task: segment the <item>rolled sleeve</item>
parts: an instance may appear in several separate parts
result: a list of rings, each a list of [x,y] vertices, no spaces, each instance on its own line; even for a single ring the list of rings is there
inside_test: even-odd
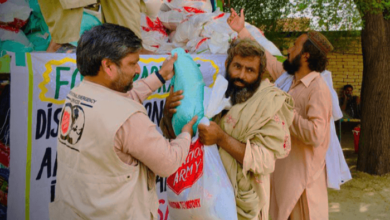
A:
[[[259,146],[255,144],[251,144],[249,140],[248,139],[246,146],[246,148],[243,163],[243,168],[242,170],[244,177],[247,177],[248,172],[251,172],[255,174],[266,174],[274,172],[276,158],[275,157],[274,153],[266,148],[262,147],[259,147]]]
[[[291,144],[290,133],[288,127],[289,126],[281,116],[280,114],[276,114],[273,119],[270,120],[260,129],[258,134],[251,140],[247,140],[243,163],[243,175],[247,176],[249,171],[256,175],[259,174],[263,175],[271,173],[274,171],[276,158],[277,159],[283,158],[287,156],[290,150]]]

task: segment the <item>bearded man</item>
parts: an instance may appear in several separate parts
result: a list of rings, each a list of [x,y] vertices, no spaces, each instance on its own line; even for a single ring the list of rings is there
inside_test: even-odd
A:
[[[270,212],[273,220],[305,220],[328,219],[328,207],[327,184],[325,157],[329,146],[330,138],[330,124],[332,113],[332,104],[331,95],[327,85],[320,75],[325,69],[328,62],[327,54],[334,49],[326,37],[314,30],[303,34],[296,39],[293,46],[288,49],[288,59],[282,64],[266,50],[267,70],[275,81],[285,72],[294,76],[293,81],[288,93],[293,97],[295,105],[294,110],[294,120],[290,128],[292,148],[289,156],[284,159],[277,160],[271,183],[272,187]],[[244,17],[242,12],[240,17],[232,9],[231,27],[238,33],[238,37],[242,39],[254,39],[244,25]]]
[[[274,170],[276,160],[287,156],[290,150],[290,137],[289,128],[293,119],[293,100],[288,94],[277,88],[266,79],[262,80],[262,76],[266,68],[265,50],[255,41],[247,39],[237,39],[231,43],[225,64],[226,68],[226,77],[228,81],[228,88],[226,92],[226,97],[231,97],[232,107],[229,111],[224,111],[213,119],[209,126],[198,125],[200,141],[206,145],[217,144],[222,161],[234,189],[238,219],[268,219],[268,212],[270,196],[270,175]],[[179,91],[168,97],[162,125],[164,133],[169,134],[171,118],[182,97]]]
[[[294,44],[288,51],[289,55],[287,60],[283,64],[279,62],[269,54],[267,53],[268,71],[275,80],[285,72],[294,76],[292,84],[288,92],[293,97],[296,104],[293,123],[290,129],[292,140],[292,148],[289,157],[278,161],[272,179],[271,208],[271,215],[273,220],[317,220],[328,219],[328,202],[326,168],[326,154],[329,147],[330,139],[330,123],[332,115],[332,104],[331,95],[328,86],[319,73],[324,71],[328,62],[327,55],[333,48],[329,41],[320,32],[310,31],[297,38]]]

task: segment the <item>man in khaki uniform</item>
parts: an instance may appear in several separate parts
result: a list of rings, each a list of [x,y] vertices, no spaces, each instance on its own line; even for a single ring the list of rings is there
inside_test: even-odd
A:
[[[139,51],[141,47],[141,40],[130,30],[124,27],[112,24],[103,24],[85,32],[80,39],[77,50],[77,66],[84,78],[80,85],[72,89],[68,95],[62,111],[58,137],[58,167],[55,200],[50,206],[49,211],[51,220],[88,219],[157,219],[158,202],[155,186],[155,174],[165,177],[174,173],[186,159],[189,150],[193,125],[196,121],[196,117],[183,127],[182,132],[176,139],[168,141],[156,130],[156,126],[150,120],[142,103],[149,95],[174,75],[173,64],[178,55],[166,60],[159,71],[152,75],[133,84],[133,76],[140,73],[139,58]]]
[[[42,13],[47,24],[52,38],[52,40],[46,52],[56,52],[62,45],[78,40],[80,36],[80,30],[83,12],[83,7],[93,4],[97,4],[98,0],[38,0]],[[144,6],[143,0],[99,0],[102,7],[102,19],[103,23],[111,23],[120,25],[128,28],[134,32],[141,39],[140,20],[140,13]]]

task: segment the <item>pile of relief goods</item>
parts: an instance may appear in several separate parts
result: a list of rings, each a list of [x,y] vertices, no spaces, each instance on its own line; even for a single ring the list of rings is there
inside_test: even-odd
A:
[[[0,57],[6,52],[4,51],[19,52],[46,51],[47,48],[51,40],[50,32],[41,12],[41,10],[37,0],[0,0]],[[95,16],[85,10],[82,17],[80,35],[85,31],[97,25],[101,24],[100,20]],[[71,44],[77,46],[77,42],[71,42]]]
[[[206,0],[145,0],[146,8],[146,14],[141,13],[141,29],[143,45],[146,49],[159,54],[164,54],[168,53],[173,49],[179,47],[183,48],[186,52],[193,53],[222,54],[226,54],[230,42],[237,37],[237,33],[231,29],[227,23],[227,19],[231,14],[222,12],[213,5],[214,1]],[[246,27],[255,39],[266,49],[272,54],[276,56],[283,56],[278,48],[264,36],[264,34],[256,27],[248,23],[244,23]]]
[[[227,19],[231,14],[221,12],[216,6],[215,0],[144,0],[146,10],[145,13],[141,13],[141,29],[143,45],[146,49],[158,54],[167,54],[173,49],[179,47],[190,53],[222,54],[226,54],[230,42],[237,37],[237,33],[232,30],[227,23]],[[50,33],[42,15],[40,7],[37,0],[0,0],[0,58],[2,51],[22,52],[41,51],[46,51],[51,39]],[[272,54],[276,56],[282,56],[279,50],[272,42],[268,41],[260,30],[256,27],[247,23],[245,25],[255,39],[266,49]],[[81,26],[80,35],[85,31],[102,22],[90,11],[84,10]],[[77,42],[70,43],[77,46]]]
[[[29,52],[33,51],[34,46],[30,41],[22,29],[28,22],[30,14],[32,10],[27,2],[23,0],[2,0],[0,6],[0,46],[1,50],[6,50],[16,52],[16,51],[25,52]]]

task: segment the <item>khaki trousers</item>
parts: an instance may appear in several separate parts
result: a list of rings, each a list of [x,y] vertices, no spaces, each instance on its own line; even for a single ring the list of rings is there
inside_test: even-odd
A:
[[[44,19],[48,26],[53,41],[59,44],[69,43],[78,40],[80,36],[80,30],[83,13],[83,7],[78,8],[64,9],[59,0],[38,0]],[[114,23],[129,28],[141,39],[140,22],[140,17],[141,7],[144,11],[144,3],[139,0],[100,0],[102,8],[102,17],[103,23]]]

